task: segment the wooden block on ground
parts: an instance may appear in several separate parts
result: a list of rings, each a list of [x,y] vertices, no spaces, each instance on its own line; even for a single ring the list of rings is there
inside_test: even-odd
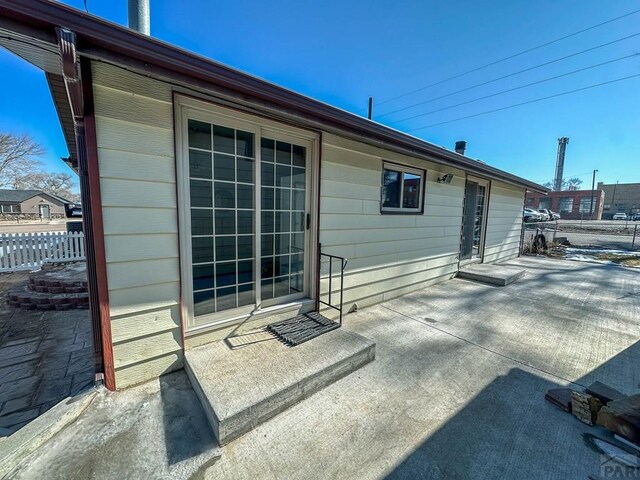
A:
[[[612,401],[600,410],[597,419],[597,425],[602,426],[636,444],[640,444],[640,394],[622,398],[622,399]]]
[[[545,395],[545,399],[561,409],[567,412],[571,412],[572,404],[572,390],[568,388],[558,388],[554,389],[549,389]]]
[[[597,381],[588,386],[585,393],[592,395],[597,398],[605,405],[611,401],[620,399],[626,397],[623,393],[601,382]]]
[[[594,425],[596,421],[598,413],[602,407],[601,401],[597,398],[591,395],[579,392],[572,391],[572,412],[579,420],[588,425]]]

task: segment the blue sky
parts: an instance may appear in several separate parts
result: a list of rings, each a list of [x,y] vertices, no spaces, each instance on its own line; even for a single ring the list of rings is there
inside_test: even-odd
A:
[[[372,2],[363,0],[311,2],[273,0],[269,2],[234,0],[184,0],[178,3],[168,0],[151,0],[151,35],[342,108],[364,114],[368,96],[374,96],[374,119],[389,111],[408,106],[629,35],[640,33],[640,13],[497,65],[377,107],[380,102],[640,8],[640,0],[566,0],[454,1],[400,1]],[[580,176],[589,188],[592,170],[598,168],[598,181],[640,182],[638,155],[640,132],[640,76],[626,81],[490,114],[414,131],[417,136],[450,149],[459,138],[468,141],[467,155],[540,183],[553,178],[558,136],[569,136],[564,176]],[[640,35],[597,50],[379,119],[383,123],[405,131],[640,73],[640,55],[591,70],[411,120],[402,119],[628,55],[640,52]],[[47,166],[53,170],[68,171],[59,159],[67,153],[43,74],[5,51],[0,51],[0,130],[30,133],[47,148]],[[126,24],[126,0],[87,0],[90,12],[120,24]],[[66,0],[69,5],[84,9],[83,0]]]

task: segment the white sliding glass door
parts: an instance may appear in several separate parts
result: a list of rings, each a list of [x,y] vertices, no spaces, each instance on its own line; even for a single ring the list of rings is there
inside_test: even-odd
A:
[[[198,112],[191,113],[187,110],[182,126],[182,172],[189,176],[181,181],[181,241],[188,243],[182,250],[183,298],[189,306],[189,327],[200,327],[249,315],[264,308],[309,297],[310,283],[310,170],[312,142],[255,124]]]

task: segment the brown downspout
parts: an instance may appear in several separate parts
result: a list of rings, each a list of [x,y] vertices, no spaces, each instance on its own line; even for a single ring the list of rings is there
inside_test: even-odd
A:
[[[103,381],[108,390],[116,390],[113,356],[105,253],[100,189],[90,60],[78,58],[76,50],[76,36],[72,31],[62,28],[56,28],[62,66],[62,71],[68,98],[73,115],[83,213],[83,225],[87,263],[87,281],[88,285],[90,314],[92,325],[96,381]]]

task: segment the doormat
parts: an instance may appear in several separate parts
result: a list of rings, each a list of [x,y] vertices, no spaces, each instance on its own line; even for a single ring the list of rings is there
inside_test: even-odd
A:
[[[330,320],[317,312],[311,312],[309,313],[301,314],[291,319],[284,321],[268,325],[267,330],[273,334],[281,341],[290,346],[296,346],[330,331],[337,329],[341,325]]]

